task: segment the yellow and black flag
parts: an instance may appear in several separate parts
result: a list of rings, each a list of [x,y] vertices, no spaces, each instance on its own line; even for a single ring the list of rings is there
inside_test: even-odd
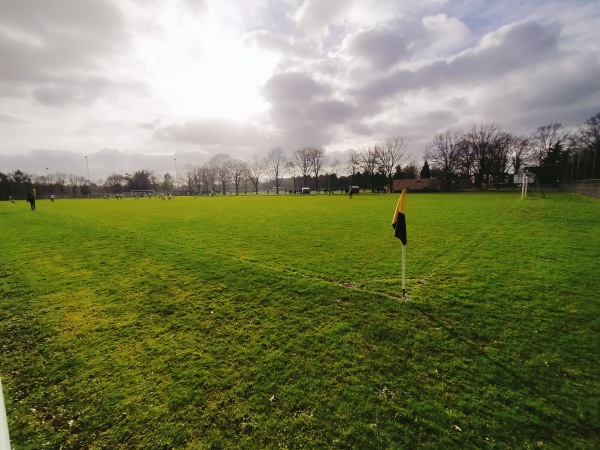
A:
[[[403,190],[398,201],[393,217],[392,226],[395,230],[395,237],[400,239],[403,245],[406,245],[407,241],[406,225],[405,216],[405,194],[406,190]]]

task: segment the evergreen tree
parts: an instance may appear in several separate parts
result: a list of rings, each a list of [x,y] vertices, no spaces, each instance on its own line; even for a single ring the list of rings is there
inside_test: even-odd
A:
[[[431,171],[428,163],[426,159],[420,173],[420,178],[423,179],[427,179],[431,178]]]

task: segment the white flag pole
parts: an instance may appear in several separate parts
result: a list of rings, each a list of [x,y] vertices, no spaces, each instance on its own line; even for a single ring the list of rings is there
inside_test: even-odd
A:
[[[405,300],[405,293],[406,292],[405,285],[405,246],[403,243],[402,248],[402,299]]]
[[[7,420],[2,391],[1,379],[0,381],[0,450],[10,450],[10,440],[9,436]]]

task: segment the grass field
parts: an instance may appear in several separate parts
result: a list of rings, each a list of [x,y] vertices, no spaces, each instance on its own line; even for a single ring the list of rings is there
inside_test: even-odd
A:
[[[600,202],[566,194],[522,200],[516,193],[407,195],[407,301],[401,300],[401,245],[390,225],[397,195],[255,196],[201,198],[39,201],[33,213],[26,202],[0,202],[0,369],[13,448],[25,449],[392,448],[582,448],[600,448]]]

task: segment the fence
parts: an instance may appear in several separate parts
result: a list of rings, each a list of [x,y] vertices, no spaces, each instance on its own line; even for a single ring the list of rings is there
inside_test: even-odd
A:
[[[600,179],[591,179],[589,180],[584,180],[567,182],[563,182],[559,184],[559,190],[563,192],[567,192],[574,193],[579,195],[597,198],[600,198]]]

